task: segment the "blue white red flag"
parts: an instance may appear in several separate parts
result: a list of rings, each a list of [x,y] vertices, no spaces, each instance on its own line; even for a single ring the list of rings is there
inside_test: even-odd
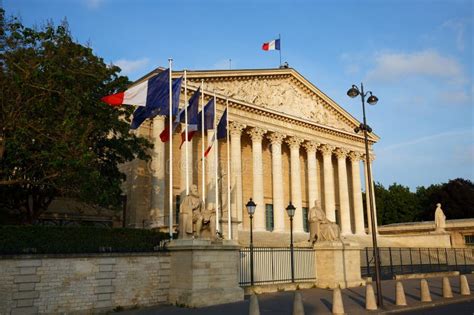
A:
[[[275,40],[268,42],[267,42],[262,45],[262,49],[266,51],[273,50],[280,50],[280,39],[275,39]]]
[[[213,97],[206,105],[204,108],[204,130],[206,131],[212,129],[214,129],[214,115],[215,109],[214,111],[215,104],[215,100]],[[202,117],[203,111],[200,111],[198,115],[198,130],[202,130]]]
[[[189,104],[187,108],[188,137],[188,141],[192,141],[191,140],[194,134],[198,129],[199,113],[198,115],[199,109],[200,87],[193,95],[190,100]],[[186,135],[184,130],[181,134],[182,141],[180,147],[186,140]],[[183,111],[180,118],[180,122],[186,123],[185,118],[185,114]]]
[[[227,109],[226,109],[221,117],[221,118],[217,126],[217,130],[214,134],[212,139],[209,145],[204,154],[204,157],[207,157],[215,141],[224,138],[226,138],[227,134]]]

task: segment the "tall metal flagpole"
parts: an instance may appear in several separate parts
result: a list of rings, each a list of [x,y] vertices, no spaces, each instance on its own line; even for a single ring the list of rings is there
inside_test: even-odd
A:
[[[185,147],[185,180],[186,188],[185,186],[186,195],[190,194],[189,193],[189,180],[188,159],[188,114],[187,109],[188,105],[187,86],[187,72],[185,69],[184,72],[185,94]],[[181,166],[182,168],[182,164],[181,162]]]
[[[231,195],[230,186],[231,188],[230,181],[231,177],[230,168],[230,150],[229,129],[229,111],[228,100],[226,97],[226,115],[227,113],[226,122],[226,138],[227,144],[226,142],[227,152],[227,194],[228,226],[228,239],[231,240],[232,238],[232,232],[231,211]]]
[[[215,91],[214,92],[214,102],[215,100],[214,109],[214,133],[215,149],[214,147],[215,155],[215,161],[214,165],[215,171],[215,197],[216,219],[216,233],[220,232],[219,221],[219,202],[218,195],[219,197],[218,186],[218,154],[218,149],[217,128],[217,115],[216,117],[217,101]]]
[[[280,68],[282,64],[281,57],[281,34],[279,34],[279,41],[280,45],[279,49],[280,63]]]
[[[169,138],[170,136],[169,143],[169,233],[170,239],[173,239],[173,177],[172,179],[173,173],[173,146],[172,123],[173,123],[172,116],[172,110],[173,106],[172,102],[173,98],[172,83],[172,66],[173,58],[168,58],[169,64]]]
[[[202,198],[204,209],[208,209],[206,207],[206,197],[205,169],[205,160],[204,153],[205,148],[204,139],[205,133],[204,128],[205,130],[204,121],[205,123],[204,116],[204,109],[205,105],[204,100],[204,80],[201,80],[201,112],[201,144],[202,154],[201,158],[202,164]]]

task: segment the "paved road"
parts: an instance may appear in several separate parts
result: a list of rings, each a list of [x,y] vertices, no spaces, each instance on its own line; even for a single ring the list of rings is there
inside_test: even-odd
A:
[[[433,302],[426,304],[420,302],[420,295],[419,280],[403,280],[408,307],[395,307],[395,280],[382,281],[382,286],[384,305],[384,310],[369,313],[384,313],[399,312],[410,308],[414,313],[402,312],[400,314],[426,314],[427,307],[431,308],[436,305],[456,302],[456,304],[445,305],[448,310],[452,308],[457,311],[451,314],[463,314],[468,311],[471,311],[465,314],[473,315],[474,311],[473,305],[474,301],[474,274],[467,275],[470,284],[472,295],[468,297],[460,296],[459,277],[451,277],[450,281],[454,295],[454,299],[443,299],[442,294],[442,278],[432,278],[428,280]],[[249,302],[247,297],[244,301],[196,309],[182,308],[171,306],[160,306],[123,312],[122,314],[147,315],[158,314],[182,315],[186,314],[195,315],[235,315],[248,314]],[[258,295],[261,314],[287,315],[292,313],[293,292],[278,292]],[[318,289],[301,290],[306,315],[317,314],[331,314],[332,304],[332,290]],[[367,314],[365,307],[365,287],[349,288],[342,291],[345,312],[349,314]],[[435,308],[433,315],[451,313],[441,306],[439,313]]]

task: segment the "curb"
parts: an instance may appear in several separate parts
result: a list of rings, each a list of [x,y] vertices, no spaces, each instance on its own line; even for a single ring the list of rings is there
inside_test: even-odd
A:
[[[393,314],[405,312],[409,311],[413,311],[425,309],[440,306],[459,303],[471,301],[474,301],[474,296],[469,296],[467,297],[462,297],[454,299],[448,299],[436,301],[435,302],[425,303],[420,305],[403,307],[399,307],[395,309],[383,310],[382,312],[382,310],[377,314]]]

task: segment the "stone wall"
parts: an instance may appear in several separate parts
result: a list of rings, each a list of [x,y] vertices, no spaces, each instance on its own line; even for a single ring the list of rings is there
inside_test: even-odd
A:
[[[78,312],[83,313],[87,311],[112,309],[119,306],[125,307],[154,305],[167,302],[168,298],[170,267],[170,253],[126,254],[117,254],[62,256],[45,255],[5,257],[0,257],[0,314],[46,314]]]

